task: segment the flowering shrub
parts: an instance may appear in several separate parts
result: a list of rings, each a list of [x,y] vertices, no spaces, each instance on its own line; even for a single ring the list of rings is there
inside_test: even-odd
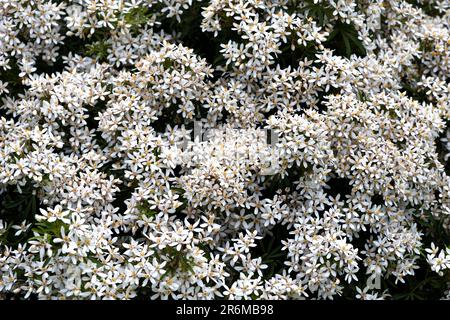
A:
[[[247,0],[30,0],[0,0],[0,293],[2,298],[77,299],[356,299],[450,298],[450,128],[450,3],[445,0]]]

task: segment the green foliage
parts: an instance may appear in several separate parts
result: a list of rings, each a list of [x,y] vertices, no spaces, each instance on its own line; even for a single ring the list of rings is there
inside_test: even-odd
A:
[[[8,95],[10,97],[16,97],[24,92],[24,87],[22,84],[22,78],[18,77],[20,72],[16,59],[11,59],[9,65],[10,69],[6,70],[0,69],[0,81],[5,82],[8,84],[7,88],[9,92]],[[6,117],[7,119],[11,118],[11,115],[7,115],[4,109],[2,109],[1,102],[1,98],[7,95],[6,94],[2,94],[4,95],[0,95],[0,117]]]
[[[38,212],[38,207],[39,201],[36,194],[36,191],[31,184],[27,184],[19,190],[14,187],[8,187],[6,192],[0,195],[0,219],[4,220],[8,223],[19,224],[24,221],[31,221],[34,219],[34,215]]]
[[[304,10],[307,15],[307,16],[311,17],[317,22],[319,26],[325,26],[333,16],[333,9],[320,3],[314,3],[314,1],[310,0],[309,1],[305,1],[305,6],[303,10]]]
[[[448,283],[450,278],[448,273],[443,277],[430,270],[430,269],[425,260],[424,260],[419,263],[420,268],[416,275],[406,277],[404,283],[396,283],[386,278],[382,279],[383,289],[388,289],[392,296],[392,300],[440,300],[444,293],[448,288]]]
[[[105,61],[108,55],[108,50],[111,46],[105,41],[107,40],[100,40],[90,44],[86,45],[86,50],[85,54],[88,56],[94,57],[98,59],[100,61]]]
[[[52,238],[58,237],[61,236],[61,231],[62,227],[67,233],[69,229],[69,225],[60,220],[57,220],[53,222],[43,221],[35,223],[35,227],[31,230],[37,233],[41,236],[46,236]],[[37,238],[40,236],[36,237]]]
[[[140,214],[146,217],[150,218],[155,216],[157,212],[149,208],[151,207],[147,201],[142,201],[137,207],[138,210]]]
[[[22,234],[19,238],[13,234],[17,231],[11,228],[12,225],[20,225],[22,222],[33,223],[35,215],[38,211],[40,204],[37,195],[37,190],[29,183],[19,189],[12,187],[8,187],[6,192],[0,195],[0,219],[6,223],[8,227],[0,236],[0,244],[3,244],[15,246],[25,238],[28,233]]]
[[[163,66],[165,70],[167,70],[173,67],[174,63],[174,61],[172,59],[168,58],[166,58],[163,63]]]
[[[358,33],[353,25],[344,23],[338,22],[335,26],[333,30],[330,34],[327,40],[327,44],[331,47],[336,50],[336,54],[337,53],[344,56],[349,57],[353,54],[361,56],[366,56],[366,51],[362,42],[358,37]],[[344,44],[344,46],[341,45]]]
[[[165,274],[161,277],[168,275],[173,275],[180,272],[193,272],[193,267],[195,266],[193,258],[186,256],[184,252],[180,251],[173,247],[165,247],[162,251],[163,254],[171,257],[170,261],[168,261],[165,268],[166,270]]]
[[[264,278],[269,279],[276,274],[280,273],[285,267],[283,262],[286,260],[287,251],[282,249],[282,245],[279,239],[284,239],[288,236],[288,232],[285,227],[280,225],[276,225],[272,231],[271,230],[272,234],[269,234],[265,237],[259,241],[258,246],[255,251],[255,254],[262,257],[262,263],[267,265],[269,267],[264,270]]]
[[[123,18],[126,24],[131,26],[131,30],[136,31],[140,29],[142,25],[144,25],[150,21],[153,14],[152,10],[148,7],[135,7],[137,8],[132,8],[130,11],[125,14]]]

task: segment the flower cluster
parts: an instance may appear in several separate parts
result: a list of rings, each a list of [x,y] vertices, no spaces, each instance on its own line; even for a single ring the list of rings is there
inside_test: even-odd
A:
[[[385,299],[419,295],[417,288],[432,292],[435,298],[449,298],[450,252],[450,126],[450,6],[447,1],[347,0],[83,0],[66,1],[36,0],[0,0],[0,296],[12,298],[67,299],[312,299]]]

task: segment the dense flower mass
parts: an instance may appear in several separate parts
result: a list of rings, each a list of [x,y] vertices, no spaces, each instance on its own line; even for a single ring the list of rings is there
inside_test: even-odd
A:
[[[354,299],[450,298],[450,2],[446,0],[99,0],[0,0],[0,298],[85,299]]]

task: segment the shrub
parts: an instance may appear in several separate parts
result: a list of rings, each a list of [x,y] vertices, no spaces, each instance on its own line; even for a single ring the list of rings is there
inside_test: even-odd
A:
[[[384,0],[132,0],[25,1],[1,0],[0,11],[0,294],[8,298],[71,299],[434,299],[449,298],[450,266],[450,166],[450,104],[450,6],[447,1],[431,0],[404,1]]]

